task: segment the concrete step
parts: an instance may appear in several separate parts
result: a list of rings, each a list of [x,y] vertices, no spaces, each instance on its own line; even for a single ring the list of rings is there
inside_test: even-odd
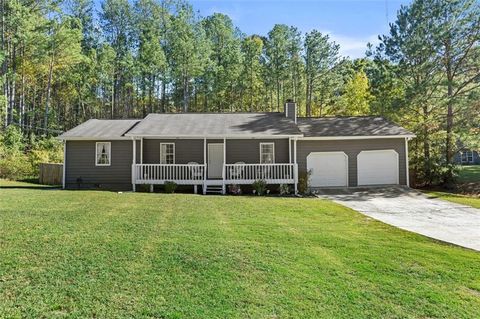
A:
[[[223,188],[224,187],[220,186],[207,185],[205,191],[205,193],[208,193],[223,194]]]

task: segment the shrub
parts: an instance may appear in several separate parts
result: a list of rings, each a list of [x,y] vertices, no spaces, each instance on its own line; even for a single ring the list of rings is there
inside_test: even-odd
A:
[[[228,186],[229,193],[236,195],[240,195],[242,192],[241,187],[239,185],[233,184]]]
[[[175,182],[171,181],[167,181],[164,186],[165,188],[165,192],[168,193],[174,193],[177,187],[177,184]]]
[[[290,194],[290,188],[288,184],[280,184],[279,187],[278,192],[279,190],[280,195],[282,195],[282,196]]]
[[[35,171],[30,162],[26,154],[19,151],[14,151],[3,154],[0,159],[0,177],[15,180],[24,179],[24,178],[36,176],[38,172]]]
[[[266,193],[267,187],[267,182],[264,180],[256,180],[252,185],[253,189],[254,189],[256,194],[259,195],[263,195]]]
[[[311,170],[307,170],[309,171],[304,171],[299,173],[298,186],[298,191],[302,194],[307,194],[310,190],[309,191],[310,186],[310,182]]]
[[[32,135],[27,144],[20,129],[14,125],[9,125],[0,136],[0,178],[15,179],[13,180],[38,177],[40,163],[61,163],[63,160],[63,146],[61,142],[52,137],[46,138],[44,137],[38,138]]]

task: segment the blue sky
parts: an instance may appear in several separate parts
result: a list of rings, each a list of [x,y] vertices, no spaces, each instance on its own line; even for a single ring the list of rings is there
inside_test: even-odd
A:
[[[266,35],[276,23],[281,23],[295,26],[304,33],[316,29],[324,33],[328,33],[332,39],[340,45],[340,54],[354,58],[364,56],[367,42],[377,43],[378,34],[384,34],[388,32],[388,23],[395,20],[397,10],[403,5],[407,5],[412,0],[256,0],[189,0],[195,10],[205,17],[216,12],[224,13],[230,16],[237,27],[246,34],[255,34]],[[98,11],[100,8],[100,4],[105,0],[94,0]]]
[[[297,0],[264,0],[260,1],[246,0],[191,0],[190,2],[197,11],[203,16],[207,16],[213,13],[218,12],[229,15],[237,27],[247,34],[254,34],[266,35],[275,23],[281,23],[298,27],[303,33],[316,29],[324,33],[328,33],[334,41],[341,45],[341,54],[354,58],[363,56],[368,42],[375,43],[378,35],[388,32],[388,23],[395,20],[396,12],[402,4],[407,5],[410,1],[404,0],[372,0],[368,1],[354,0]]]

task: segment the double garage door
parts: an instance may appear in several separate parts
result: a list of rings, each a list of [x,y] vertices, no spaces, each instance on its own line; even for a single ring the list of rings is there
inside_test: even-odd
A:
[[[357,181],[358,186],[371,185],[387,185],[399,183],[399,164],[398,153],[393,150],[376,150],[374,151],[361,151],[357,156]],[[344,187],[348,186],[349,167],[349,157],[343,152],[312,152],[307,157],[307,169],[311,171],[310,184],[313,187]]]

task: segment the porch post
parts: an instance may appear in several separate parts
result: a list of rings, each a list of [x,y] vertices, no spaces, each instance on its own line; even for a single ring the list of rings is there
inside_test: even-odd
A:
[[[224,138],[223,141],[223,158],[222,175],[222,194],[224,194],[226,193],[225,184],[225,179],[226,175],[225,173],[226,167],[225,169],[226,159],[226,138]]]
[[[143,137],[141,138],[140,151],[140,164],[143,164]]]
[[[135,138],[132,138],[133,145],[132,150],[133,148],[132,161],[132,170],[131,174],[132,182],[132,189],[134,193],[136,189],[135,181],[136,179],[135,173],[136,155],[136,142]]]
[[[409,163],[408,142],[408,138],[405,138],[405,154],[406,172],[406,183],[407,187],[410,187],[409,176]]]
[[[291,138],[288,139],[289,145],[289,149],[288,147],[289,153],[289,162],[290,164],[292,163],[291,144],[291,140],[292,142]]]
[[[298,193],[298,174],[297,155],[297,138],[295,138],[294,141],[294,185],[295,195],[299,194]]]
[[[204,137],[204,157],[203,163],[204,163],[203,176],[203,180],[204,180],[202,189],[204,196],[206,193],[206,187],[207,169],[207,156],[206,152],[207,146],[206,138]]]

